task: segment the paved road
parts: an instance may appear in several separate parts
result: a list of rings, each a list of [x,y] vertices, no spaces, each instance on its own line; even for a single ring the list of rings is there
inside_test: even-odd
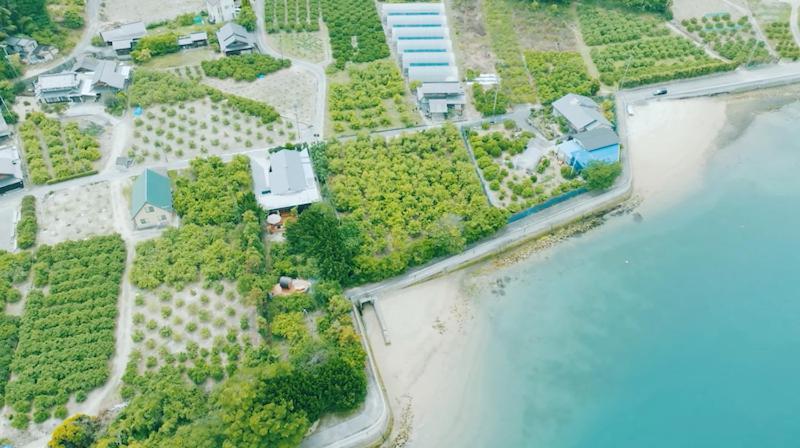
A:
[[[324,137],[327,84],[327,80],[324,67],[330,62],[330,56],[326,53],[326,60],[321,64],[316,64],[300,59],[284,56],[268,45],[266,37],[267,34],[265,24],[265,11],[264,0],[254,0],[254,6],[257,17],[257,27],[256,34],[258,46],[263,53],[277,57],[286,58],[290,60],[294,66],[310,72],[315,77],[317,84],[317,91],[315,116],[312,126],[312,134],[319,134],[319,138]],[[301,140],[314,140],[313,136],[308,136],[309,137]]]
[[[85,52],[91,45],[91,38],[100,31],[99,16],[100,0],[87,0],[85,26],[83,34],[74,48],[65,56],[49,63],[37,65],[26,71],[23,79],[30,79],[57,66],[70,58],[75,57]]]
[[[800,17],[799,10],[800,12],[800,0],[783,0],[791,5],[790,26],[796,44],[800,47],[800,25],[799,21]]]

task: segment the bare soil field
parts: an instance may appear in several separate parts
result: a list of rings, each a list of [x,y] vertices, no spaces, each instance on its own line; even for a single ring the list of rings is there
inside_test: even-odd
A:
[[[673,14],[675,19],[679,21],[686,19],[697,18],[701,18],[707,14],[726,13],[730,14],[733,20],[737,20],[746,14],[746,6],[743,2],[736,0],[705,0],[701,1],[693,0],[674,0],[673,5]]]
[[[216,104],[206,99],[171,106],[161,105],[148,107],[140,117],[129,117],[133,122],[133,139],[128,151],[128,156],[140,163],[188,159],[208,155],[221,154],[248,149],[265,148],[280,145],[296,139],[296,130],[291,122],[285,121],[263,125],[253,117],[242,113],[225,104]],[[248,96],[240,91],[239,96]]]
[[[791,7],[789,4],[779,0],[748,0],[748,5],[763,27],[766,24],[774,22],[787,22],[790,20],[791,12]]]
[[[302,123],[311,123],[314,118],[314,110],[316,103],[318,90],[316,80],[309,72],[294,67],[290,67],[251,82],[228,79],[204,78],[203,83],[229,93],[266,103],[276,108],[280,114],[293,122],[297,112],[297,119]]]
[[[491,43],[484,22],[479,0],[447,0],[446,4],[452,40],[456,56],[456,60],[461,72],[465,73],[466,69],[471,69],[481,73],[494,73],[497,60],[491,48]]]
[[[513,11],[513,26],[516,31],[520,45],[523,49],[531,49],[541,51],[576,51],[577,45],[573,29],[578,27],[574,11],[567,7],[559,7],[555,10],[544,6],[532,7],[531,3],[507,0]]]
[[[136,297],[134,301],[132,338],[137,351],[142,355],[140,366],[142,370],[155,369],[159,366],[176,363],[191,366],[195,357],[186,351],[199,351],[197,356],[210,364],[214,364],[214,359],[224,367],[228,362],[228,355],[220,349],[227,344],[242,346],[249,344],[257,345],[260,340],[255,319],[257,313],[254,306],[245,304],[232,284],[216,284],[214,288],[204,288],[199,284],[189,285],[180,291],[169,288],[162,288],[157,291],[136,290]]]
[[[102,4],[101,13],[101,18],[106,21],[112,23],[118,22],[122,23],[142,20],[146,23],[150,23],[172,18],[185,13],[194,12],[198,13],[205,8],[204,0],[104,0]]]
[[[43,244],[54,244],[67,240],[79,240],[95,235],[109,234],[114,232],[114,219],[108,182],[99,182],[90,185],[71,188],[49,193],[40,199],[37,205],[37,218],[39,226],[38,243]]]

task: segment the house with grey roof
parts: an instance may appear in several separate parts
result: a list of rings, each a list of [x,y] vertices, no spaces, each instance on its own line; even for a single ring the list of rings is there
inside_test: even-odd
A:
[[[570,93],[552,103],[554,116],[564,118],[573,132],[582,132],[591,130],[600,127],[612,127],[611,123],[607,120],[597,103],[590,98],[580,95]]]
[[[181,49],[197,48],[198,47],[208,46],[208,36],[207,32],[194,32],[184,36],[180,36],[178,39],[178,44]]]
[[[174,213],[171,188],[171,183],[168,177],[150,169],[146,169],[134,182],[131,195],[130,211],[134,226],[138,230],[172,225],[174,221]]]
[[[5,147],[0,150],[0,194],[14,189],[23,188],[24,184],[20,158],[16,147]]]
[[[300,150],[286,149],[270,154],[259,153],[250,155],[254,192],[258,203],[267,211],[278,211],[287,210],[297,207],[302,207],[321,200],[320,192],[314,174],[313,167],[308,150],[304,148]]]
[[[433,82],[423,83],[416,91],[418,102],[421,110],[427,117],[435,119],[444,119],[454,116],[460,116],[466,103],[466,95],[462,84],[456,80],[451,82]]]
[[[4,116],[0,113],[0,139],[6,138],[10,136],[11,135],[11,131],[10,127],[7,123]]]
[[[121,64],[116,61],[106,60],[98,60],[91,78],[92,91],[96,94],[100,94],[108,92],[116,92],[125,88],[130,78],[131,71],[131,67]]]
[[[253,52],[255,48],[255,44],[251,35],[244,27],[236,23],[231,22],[226,24],[217,31],[217,36],[220,47],[220,51],[227,56],[249,53]]]
[[[106,45],[111,46],[119,55],[128,54],[133,48],[136,42],[147,34],[146,26],[142,21],[123,24],[109,30],[101,32],[100,35]]]
[[[58,49],[54,47],[46,45],[39,45],[36,40],[25,36],[20,35],[16,36],[9,36],[0,44],[4,47],[7,54],[15,54],[19,55],[21,61],[28,64],[35,64],[50,61],[58,54]]]
[[[61,73],[40,75],[37,79],[34,85],[35,95],[40,102],[51,104],[52,103],[84,101],[84,91],[89,90],[83,86],[87,80],[83,79],[75,72],[63,72]]]

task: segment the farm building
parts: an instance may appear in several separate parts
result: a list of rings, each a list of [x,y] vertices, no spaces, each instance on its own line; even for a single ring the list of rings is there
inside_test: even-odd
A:
[[[600,127],[611,127],[611,123],[606,119],[597,103],[590,98],[580,95],[570,93],[552,103],[554,116],[565,118],[572,132],[582,132],[591,130]]]
[[[132,50],[137,41],[146,35],[147,31],[144,23],[140,21],[121,25],[112,29],[100,33],[101,37],[106,44],[114,49],[116,53],[120,55],[127,54]]]
[[[222,23],[231,21],[236,18],[236,6],[234,0],[206,0],[205,2],[209,20],[212,23]]]
[[[2,44],[7,54],[15,54],[19,55],[21,61],[28,64],[35,64],[49,61],[53,59],[58,52],[57,48],[46,45],[39,45],[35,39],[20,35],[16,36],[7,37]]]
[[[131,195],[131,215],[135,228],[139,230],[171,225],[174,219],[171,186],[169,178],[150,169],[146,169],[134,182]]]
[[[557,150],[559,157],[569,165],[578,170],[585,168],[589,163],[594,162],[613,163],[619,161],[620,143],[619,137],[614,131],[607,127],[599,127],[592,130],[576,134],[566,141],[557,146]]]
[[[19,153],[15,147],[5,147],[0,150],[0,194],[18,188],[23,188],[23,177]]]
[[[126,87],[131,75],[131,67],[121,64],[116,61],[104,60],[84,59],[76,65],[76,71],[71,71],[54,74],[40,75],[34,85],[34,89],[37,99],[42,103],[81,102],[99,99],[102,94],[118,92]]]
[[[178,37],[178,44],[181,49],[195,48],[199,47],[208,46],[208,36],[207,32],[194,32],[187,35]]]
[[[217,36],[219,43],[221,52],[227,56],[248,53],[252,53],[256,47],[252,37],[245,28],[238,24],[230,22],[226,24],[217,31]]]
[[[382,6],[382,15],[389,40],[396,50],[403,75],[411,82],[421,82],[421,86],[417,91],[420,108],[429,118],[444,119],[454,113],[460,114],[465,104],[463,90],[459,83],[459,75],[452,48],[446,14],[442,3],[387,3]],[[450,82],[456,84],[445,88],[448,93],[437,91]],[[435,84],[426,88],[426,84]]]
[[[311,204],[320,201],[321,197],[317,183],[314,175],[312,163],[307,149],[298,150],[284,149],[267,156],[263,154],[254,154],[250,156],[251,162],[251,171],[256,199],[263,208],[268,211],[282,211]]]
[[[417,90],[417,98],[419,102],[421,110],[428,116],[435,119],[443,119],[454,114],[459,115],[463,112],[463,108],[466,103],[466,98],[464,89],[460,82],[431,82],[429,83],[423,83]]]

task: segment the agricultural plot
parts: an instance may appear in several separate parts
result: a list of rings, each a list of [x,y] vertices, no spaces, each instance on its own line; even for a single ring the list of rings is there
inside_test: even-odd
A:
[[[456,53],[456,61],[459,65],[462,73],[467,73],[468,70],[475,73],[493,73],[496,69],[496,58],[493,53],[490,40],[487,34],[482,10],[480,4],[480,0],[449,0],[448,5],[448,16],[453,46]]]
[[[322,62],[325,57],[325,43],[327,39],[327,35],[321,30],[316,32],[278,32],[267,34],[267,40],[270,47],[278,50],[282,56],[301,59],[316,63]]]
[[[109,186],[107,182],[100,182],[89,185],[64,189],[49,193],[42,198],[37,207],[37,219],[39,227],[38,239],[41,244],[55,244],[67,240],[77,240],[96,235],[101,235],[113,233],[114,217]]]
[[[444,127],[411,134],[406,134],[390,139],[368,138],[329,143],[315,152],[315,163],[328,169],[325,179],[335,205],[343,217],[352,220],[360,229],[361,243],[354,261],[355,282],[366,282],[389,277],[404,271],[407,267],[421,264],[435,257],[458,252],[468,244],[493,233],[505,224],[505,213],[489,205],[457,128],[449,125]]]
[[[579,5],[578,12],[582,33],[587,44],[592,46],[591,56],[601,75],[599,80],[606,85],[634,86],[674,79],[691,77],[733,69],[736,64],[730,64],[713,59],[688,39],[671,35],[659,17],[643,14],[636,14],[622,10],[607,9],[596,6]]]
[[[408,127],[419,124],[418,114],[413,111],[408,96],[410,95],[395,63],[389,59],[358,66],[349,67],[346,73],[337,74],[329,86],[328,108],[332,131],[337,134],[365,129],[374,130],[383,128]]]
[[[93,173],[95,167],[94,163],[101,158],[100,144],[96,136],[86,130],[82,130],[75,122],[66,122],[48,117],[39,111],[30,115],[20,126],[20,136],[22,143],[23,151],[31,181],[36,184],[54,183]]]
[[[265,16],[267,31],[271,33],[282,31],[298,32],[303,31],[318,31],[321,12],[321,7],[320,0],[265,0]]]
[[[773,22],[768,24],[764,29],[768,39],[772,42],[773,46],[782,58],[794,60],[800,59],[800,50],[794,38],[790,28],[790,23],[788,22]]]
[[[268,55],[256,54],[244,54],[246,55],[233,56],[202,62],[201,67],[206,76],[222,79],[232,78],[238,81],[254,81],[259,77],[273,73],[282,69],[290,67],[291,63],[288,59],[278,59]]]
[[[756,19],[760,24],[770,43],[782,58],[795,60],[800,58],[800,49],[794,39],[790,29],[791,11],[791,7],[788,1],[770,0],[748,0],[748,4]]]
[[[66,405],[72,397],[79,402],[84,401],[91,390],[105,383],[109,374],[109,361],[114,351],[114,334],[120,283],[125,264],[125,244],[119,236],[106,236],[80,241],[65,242],[55,246],[44,246],[37,251],[36,263],[32,270],[34,289],[27,296],[25,310],[20,323],[18,346],[12,364],[13,377],[6,387],[6,400],[13,406],[12,426],[21,429],[27,427],[31,411],[34,423],[40,423],[50,418],[55,410],[56,417],[63,418],[67,415]]]
[[[110,23],[127,23],[141,20],[146,23],[157,22],[172,19],[182,14],[189,13],[197,13],[203,10],[205,6],[203,0],[172,0],[168,2],[161,0],[140,0],[133,2],[126,0],[106,0],[101,3],[101,19]]]
[[[209,378],[218,382],[235,368],[244,347],[259,343],[255,317],[257,313],[254,304],[246,305],[233,286],[226,282],[210,282],[206,285],[191,284],[179,291],[172,288],[160,288],[156,290],[142,290],[136,295],[133,319],[134,328],[132,336],[138,354],[132,357],[139,372],[149,371],[154,372],[166,365],[186,367],[187,376],[197,384],[202,384]]]
[[[201,67],[175,68],[175,74],[163,72],[141,72],[130,90],[131,103],[143,107],[143,114],[133,120],[134,127],[133,142],[127,154],[138,162],[167,160],[171,157],[180,159],[208,154],[217,154],[232,150],[272,146],[293,140],[297,137],[294,125],[288,121],[284,123],[275,109],[264,102],[227,93],[200,83],[203,76]],[[231,80],[216,80],[222,82],[235,82]]]
[[[583,186],[583,181],[575,177],[569,167],[563,171],[559,168],[561,164],[552,152],[542,152],[537,148],[528,144],[533,135],[524,132],[494,129],[470,130],[468,136],[470,146],[484,180],[487,183],[495,204],[513,213],[530,207]]]
[[[374,2],[370,0],[323,0],[323,16],[329,32],[332,52],[335,67],[340,69],[344,68],[346,62],[370,62],[388,57],[390,53],[386,41],[386,37]]]
[[[525,63],[523,51],[517,38],[517,34],[513,24],[513,10],[506,0],[482,0],[482,11],[485,16],[486,25],[494,52],[498,60],[497,69],[501,79],[501,86],[504,92],[513,104],[536,102],[536,95],[531,75]]]
[[[580,54],[574,52],[528,51],[525,55],[526,62],[534,78],[539,99],[545,105],[549,104],[568,93],[574,93],[587,96],[592,96],[599,90],[599,82],[591,78]]]
[[[766,47],[766,43],[758,39],[747,16],[742,16],[735,23],[729,14],[722,14],[718,15],[708,16],[683,20],[681,24],[688,31],[694,34],[715,51],[723,57],[738,63],[747,63],[766,62],[771,59],[769,52]]]

